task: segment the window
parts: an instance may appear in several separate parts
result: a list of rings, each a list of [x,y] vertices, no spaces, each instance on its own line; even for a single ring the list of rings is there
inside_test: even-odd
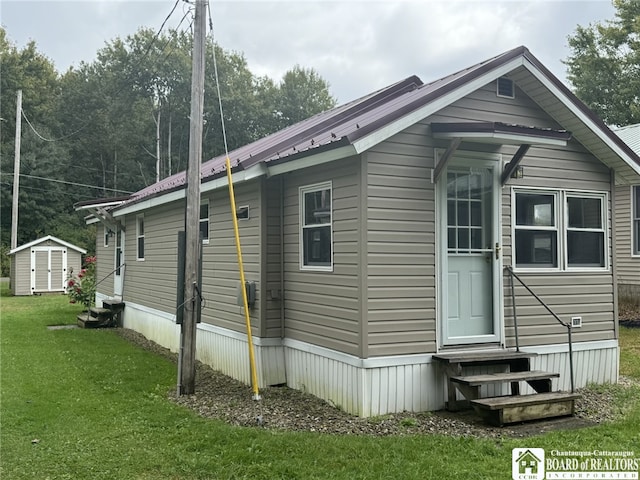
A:
[[[561,270],[584,269],[600,269],[607,268],[606,225],[606,194],[569,192],[565,191],[525,190],[514,192],[514,225],[515,267],[522,269],[556,269]]]
[[[301,231],[300,235],[301,241],[300,249],[301,253],[301,269],[332,271],[332,186],[330,182],[300,188],[300,215]]]
[[[640,255],[640,185],[632,187],[632,195],[631,193],[632,201],[632,241],[633,255]]]
[[[200,228],[200,236],[204,244],[209,244],[209,204],[208,200],[203,200],[200,206],[199,226]]]
[[[558,268],[558,230],[556,210],[556,195],[552,193],[517,193],[515,204],[515,246],[516,266],[523,268],[535,267],[533,268]]]
[[[567,267],[605,267],[605,228],[603,220],[603,204],[602,197],[579,196],[568,194],[566,200],[567,229],[566,234]]]
[[[136,219],[136,228],[137,250],[137,260],[144,260],[145,256],[145,243],[144,220],[144,215],[139,215]]]

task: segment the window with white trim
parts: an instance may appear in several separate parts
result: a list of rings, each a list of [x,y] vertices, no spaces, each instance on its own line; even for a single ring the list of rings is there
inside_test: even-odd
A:
[[[199,224],[200,234],[203,244],[209,244],[209,200],[203,200],[200,205],[200,209]]]
[[[521,268],[558,268],[558,244],[557,193],[537,192],[517,192],[515,196],[515,247],[516,267]]]
[[[144,215],[138,215],[136,218],[136,242],[137,260],[144,260],[145,256],[145,242],[144,219]]]
[[[568,268],[602,268],[606,267],[605,256],[605,230],[603,204],[603,196],[599,195],[593,196],[587,196],[572,193],[566,195],[566,255]]]
[[[330,181],[324,183],[307,186],[299,188],[300,214],[300,263],[301,269],[308,270],[332,271],[332,185]]]
[[[607,194],[556,190],[514,189],[513,202],[513,224],[515,267],[521,269],[577,270],[582,269],[599,270],[608,268],[607,255]]]
[[[633,255],[640,255],[640,185],[632,187],[631,195],[632,203],[632,249]]]

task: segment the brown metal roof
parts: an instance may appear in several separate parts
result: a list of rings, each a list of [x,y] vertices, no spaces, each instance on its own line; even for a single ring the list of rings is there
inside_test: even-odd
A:
[[[640,158],[564,85],[525,48],[521,46],[425,85],[418,77],[413,76],[353,101],[317,115],[230,152],[229,156],[233,170],[243,170],[260,163],[267,165],[288,161],[315,154],[321,151],[349,145],[366,136],[423,107],[519,57],[528,62],[543,75],[544,79],[559,89],[565,98],[562,102],[546,88],[542,94],[533,92],[533,86],[540,86],[540,79],[531,80],[532,74],[528,74],[530,89],[518,82],[517,75],[513,76],[518,85],[546,110],[552,110],[550,114],[570,116],[578,131],[556,118],[563,127],[569,127],[577,140],[583,143],[594,152],[599,149],[608,152],[607,164],[611,166],[629,164],[612,151],[603,137],[607,138],[637,165],[640,172]],[[185,187],[186,178],[185,171],[166,178],[131,195],[129,200],[116,209],[131,205],[147,198],[167,193]],[[225,156],[220,156],[202,163],[201,176],[203,183],[225,174]],[[576,118],[575,110],[598,126],[597,138],[587,138],[582,120]],[[543,106],[545,102],[555,102],[554,109]],[[523,68],[519,67],[520,76],[524,75]],[[626,172],[630,178],[633,173]]]

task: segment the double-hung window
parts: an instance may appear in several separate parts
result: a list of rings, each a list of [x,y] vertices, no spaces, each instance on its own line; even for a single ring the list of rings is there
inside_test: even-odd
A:
[[[632,187],[631,195],[632,205],[632,251],[633,255],[640,256],[640,185]]]
[[[558,194],[551,192],[518,192],[515,196],[515,248],[516,266],[520,268],[558,268],[558,217],[557,212]]]
[[[332,186],[331,182],[301,187],[299,191],[300,211],[300,264],[302,270],[314,270],[331,271],[333,254],[332,243]]]
[[[602,268],[606,266],[605,259],[605,214],[602,195],[587,196],[583,194],[567,193],[566,198],[566,255],[568,268]]]
[[[145,241],[144,218],[143,214],[136,217],[136,230],[137,260],[144,260],[145,256]]]
[[[607,259],[607,194],[556,190],[514,190],[513,224],[515,267],[519,269],[545,269],[558,270],[603,269],[608,268]]]
[[[209,243],[209,200],[203,200],[200,205],[199,227],[200,233],[200,237],[204,245]]]

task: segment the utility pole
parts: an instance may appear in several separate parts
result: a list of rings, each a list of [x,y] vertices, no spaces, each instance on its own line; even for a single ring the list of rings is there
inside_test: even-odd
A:
[[[200,174],[202,149],[204,86],[205,40],[206,31],[205,14],[205,0],[196,0],[195,9],[192,69],[189,157],[187,178],[185,235],[186,239],[185,256],[184,314],[181,329],[178,381],[178,395],[186,395],[195,393],[195,370],[196,328],[199,310],[197,307],[200,300],[197,287],[199,264],[199,250],[201,246],[199,226],[200,204]]]
[[[12,218],[11,241],[11,250],[17,248],[18,213],[19,199],[19,186],[20,164],[21,136],[22,91],[20,88],[17,92],[16,117],[15,147],[14,164],[13,194],[12,203]]]

